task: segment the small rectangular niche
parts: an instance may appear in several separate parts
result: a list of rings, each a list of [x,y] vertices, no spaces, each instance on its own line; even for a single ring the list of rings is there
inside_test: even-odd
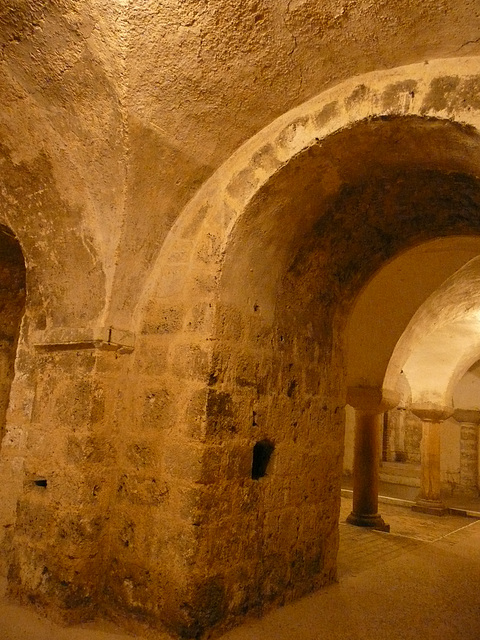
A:
[[[265,476],[267,472],[267,470],[274,448],[274,444],[268,440],[263,440],[256,443],[253,449],[252,468],[251,475],[252,479],[257,480]]]
[[[34,480],[34,485],[41,488],[47,488],[47,480],[43,478],[39,478]]]

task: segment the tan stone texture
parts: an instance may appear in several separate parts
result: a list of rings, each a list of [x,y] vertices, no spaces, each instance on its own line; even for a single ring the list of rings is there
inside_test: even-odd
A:
[[[233,626],[249,612],[260,613],[335,580],[347,384],[378,385],[380,381],[347,365],[346,328],[355,300],[377,271],[403,252],[434,239],[480,235],[480,40],[480,8],[475,1],[247,0],[163,0],[2,0],[0,15],[0,577],[8,579],[9,594],[68,624],[107,614],[128,628],[167,629],[174,637],[195,638]],[[251,472],[256,450],[266,455],[260,475]]]

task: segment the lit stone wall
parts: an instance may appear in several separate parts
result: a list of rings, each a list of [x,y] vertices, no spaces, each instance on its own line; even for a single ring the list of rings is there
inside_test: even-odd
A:
[[[361,287],[384,262],[412,245],[440,235],[477,233],[477,181],[470,176],[425,168],[423,156],[415,171],[373,164],[375,177],[344,173],[344,182],[324,200],[317,179],[324,169],[328,156],[338,159],[344,148],[370,153],[373,137],[386,156],[401,129],[409,145],[413,135],[437,138],[437,124],[412,118],[406,125],[396,119],[361,123],[355,130],[340,133],[321,146],[298,156],[255,196],[222,251],[211,228],[197,244],[201,215],[174,238],[180,242],[171,254],[173,264],[164,264],[157,296],[152,288],[147,300],[132,363],[125,385],[124,413],[119,420],[124,444],[121,465],[125,477],[118,484],[112,524],[112,567],[107,590],[116,606],[134,619],[163,624],[177,634],[192,638],[212,626],[227,627],[249,610],[265,610],[271,604],[293,598],[334,577],[345,396],[344,329],[351,305]],[[264,441],[275,447],[264,478],[251,478],[254,446]],[[471,203],[459,220],[457,199]]]
[[[274,603],[291,599],[334,579],[339,501],[339,465],[342,449],[343,408],[337,394],[331,394],[325,352],[301,326],[292,331],[291,319],[280,314],[273,326],[264,321],[260,308],[243,309],[222,303],[217,309],[217,336],[212,350],[212,340],[194,343],[185,329],[191,326],[191,315],[166,306],[160,314],[158,324],[146,323],[150,333],[137,339],[132,384],[126,383],[118,419],[120,439],[119,473],[111,524],[111,561],[106,586],[107,606],[158,626],[159,622],[183,637],[193,637],[212,626],[229,624],[249,610],[264,610]],[[274,449],[264,477],[252,478],[253,449],[257,443],[267,441]]]
[[[332,363],[325,344],[309,335],[302,323],[294,325],[282,303],[273,327],[262,316],[262,308],[253,303],[250,312],[223,305],[218,312],[224,328],[217,344],[215,363],[215,377],[210,386],[207,403],[207,441],[212,452],[202,519],[206,525],[200,529],[199,566],[209,566],[209,575],[223,595],[217,617],[231,618],[251,609],[264,610],[273,602],[282,602],[306,593],[316,586],[331,581],[335,574],[339,488],[338,466],[341,457],[343,408],[340,400],[327,387],[332,381],[325,374],[326,367]],[[255,478],[255,448],[266,444],[274,449],[264,477]]]
[[[191,633],[193,622],[188,610],[193,597],[191,573],[194,565],[197,545],[200,505],[203,493],[203,469],[208,462],[213,469],[217,459],[209,459],[211,452],[205,445],[204,423],[209,362],[208,347],[204,344],[192,344],[181,329],[188,316],[180,308],[166,307],[158,315],[158,323],[145,325],[137,337],[132,361],[122,381],[115,421],[118,426],[119,446],[118,471],[112,505],[110,536],[110,560],[107,569],[104,602],[111,614],[129,622],[146,621],[156,626],[162,623],[177,634]]]
[[[235,623],[244,614],[299,595],[334,578],[345,393],[344,328],[352,300],[375,270],[409,245],[438,235],[478,233],[477,134],[464,124],[478,107],[476,59],[424,65],[424,61],[480,50],[469,1],[444,10],[437,2],[395,2],[395,10],[355,1],[348,9],[332,0],[325,4],[229,1],[166,3],[7,0],[0,13],[1,74],[0,134],[1,138],[0,219],[18,238],[27,267],[27,297],[0,459],[2,574],[8,565],[10,592],[67,621],[87,619],[101,609],[126,624],[147,623],[188,638]],[[259,441],[274,446],[265,477],[252,478],[252,452]],[[377,68],[379,59],[385,69],[421,61],[413,68],[356,77]]]
[[[116,478],[117,443],[110,419],[116,398],[116,370],[121,363],[113,351],[60,344],[38,348],[35,360],[37,371],[28,435],[22,452],[25,457],[23,488],[17,507],[15,534],[9,571],[10,591],[24,601],[48,606],[57,618],[74,621],[91,617],[102,592],[108,536],[109,509]]]

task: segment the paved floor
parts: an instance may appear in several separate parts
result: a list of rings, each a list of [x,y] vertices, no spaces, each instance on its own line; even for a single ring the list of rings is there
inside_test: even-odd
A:
[[[260,619],[253,619],[222,636],[222,640],[373,640],[480,640],[480,520],[456,516],[436,517],[415,513],[404,507],[382,504],[381,513],[392,528],[389,534],[362,529],[345,524],[345,518],[351,510],[351,500],[342,498],[342,512],[340,522],[341,543],[338,564],[338,582],[300,601],[277,610]],[[4,602],[0,604],[0,640],[127,640],[132,638],[108,623],[98,623],[64,629],[40,618],[30,611]],[[164,640],[167,636],[158,636],[158,640]]]

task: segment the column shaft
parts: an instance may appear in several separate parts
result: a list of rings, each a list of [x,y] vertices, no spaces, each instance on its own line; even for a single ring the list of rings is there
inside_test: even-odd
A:
[[[480,489],[480,436],[479,432],[480,412],[478,409],[470,409],[456,408],[453,415],[454,419],[460,424],[460,490],[478,497]]]
[[[460,442],[460,482],[461,490],[478,495],[478,424],[463,422],[459,424],[461,429]]]
[[[422,427],[421,456],[422,465],[421,466],[421,498],[428,500],[440,501],[440,492],[441,488],[440,477],[440,424],[433,422],[424,422]]]
[[[421,486],[419,495],[413,508],[414,510],[435,515],[443,515],[447,511],[441,499],[440,451],[440,423],[436,421],[429,421],[423,420],[422,429],[421,454]]]
[[[400,462],[405,462],[406,458],[405,447],[405,408],[398,408],[394,413],[396,417],[395,428],[395,461]]]
[[[377,414],[364,411],[356,410],[353,481],[353,509],[346,521],[352,524],[388,531],[389,527],[378,513],[378,497],[380,438],[383,414]]]

